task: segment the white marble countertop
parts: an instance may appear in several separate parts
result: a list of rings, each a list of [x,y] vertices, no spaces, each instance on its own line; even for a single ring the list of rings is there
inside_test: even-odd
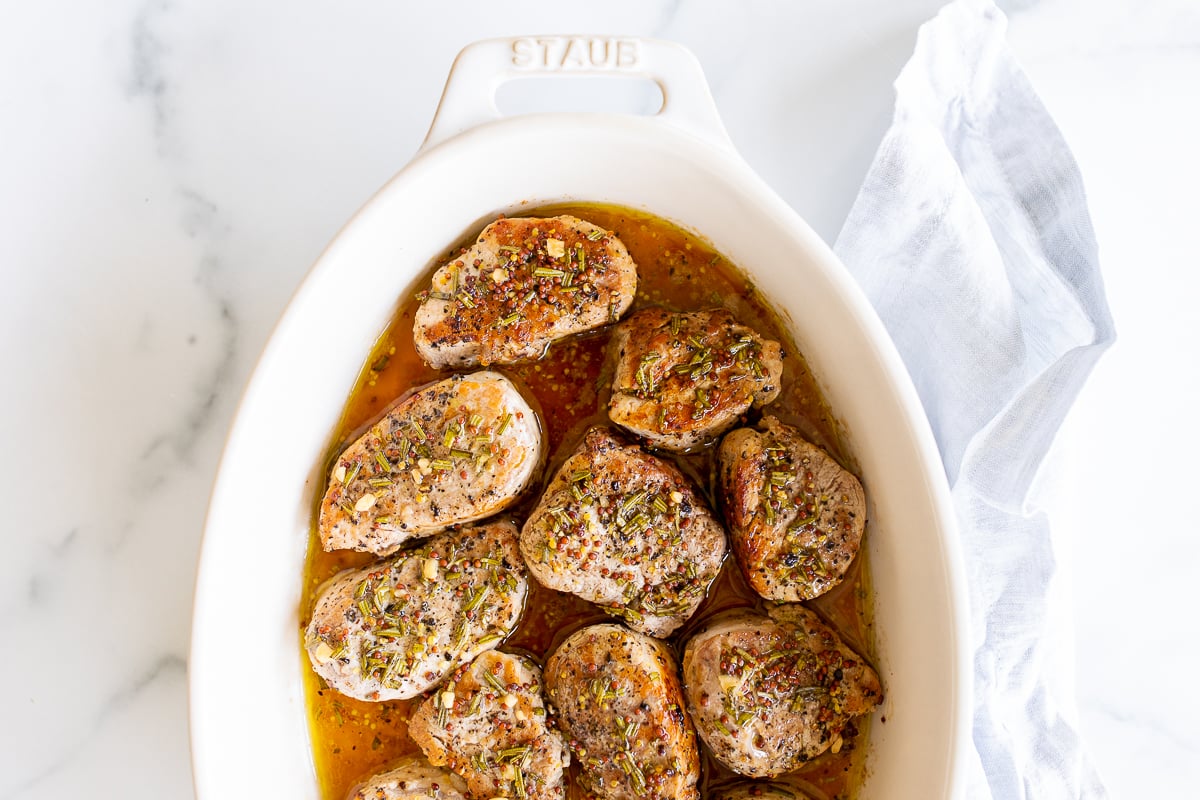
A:
[[[206,502],[224,437],[256,356],[294,287],[343,220],[414,153],[431,118],[448,65],[463,43],[492,35],[580,30],[662,36],[690,45],[703,64],[731,137],[751,165],[829,241],[835,236],[891,114],[891,81],[911,51],[916,27],[939,8],[939,0],[741,3],[622,0],[596,4],[325,2],[118,0],[7,5],[0,30],[0,371],[7,387],[0,402],[5,550],[0,566],[0,678],[11,690],[0,727],[0,800],[71,797],[190,798],[185,675],[193,575]],[[1200,7],[1192,0],[1013,0],[1010,40],[1081,162],[1120,340],[1102,360],[1059,439],[1051,466],[1059,489],[1050,512],[1064,533],[1059,588],[1074,614],[1075,643],[1063,642],[1062,680],[1077,692],[1082,733],[1116,797],[1172,795],[1200,786],[1200,703],[1188,680],[1200,654],[1187,599],[1200,559],[1200,525],[1178,500],[1194,491],[1200,339],[1185,309],[1200,288],[1193,237],[1200,215]],[[1155,469],[1151,478],[1128,474],[1128,463]],[[1112,441],[1133,449],[1118,460]]]

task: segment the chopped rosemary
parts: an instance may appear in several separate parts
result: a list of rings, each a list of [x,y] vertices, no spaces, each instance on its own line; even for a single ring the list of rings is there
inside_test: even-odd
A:
[[[496,691],[502,693],[506,693],[506,687],[490,670],[485,668],[483,671],[483,679]]]
[[[620,529],[622,534],[637,533],[643,531],[649,524],[649,519],[644,512],[639,512]]]
[[[644,490],[636,493],[630,496],[624,501],[620,507],[620,515],[623,516],[634,507],[641,503],[646,496],[647,492]]]
[[[531,745],[521,745],[501,750],[498,754],[499,760],[512,762],[522,760],[531,753]]]
[[[478,608],[483,602],[490,590],[490,586],[485,584],[475,590],[472,595],[464,606],[464,611],[472,611]]]

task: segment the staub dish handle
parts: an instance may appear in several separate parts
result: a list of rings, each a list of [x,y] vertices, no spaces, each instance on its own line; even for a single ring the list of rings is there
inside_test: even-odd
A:
[[[734,150],[721,121],[700,64],[690,50],[676,43],[651,38],[574,35],[570,36],[533,36],[484,40],[467,45],[454,60],[442,96],[421,150],[429,149],[462,132],[503,117],[495,102],[497,88],[506,82],[529,77],[553,77],[567,79],[578,76],[601,76],[642,78],[654,81],[663,93],[663,104],[654,119],[688,132],[724,150]]]

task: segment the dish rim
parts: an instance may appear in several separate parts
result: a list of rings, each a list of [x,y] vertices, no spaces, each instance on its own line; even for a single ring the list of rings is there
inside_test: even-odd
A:
[[[735,153],[651,119],[585,114],[546,114],[502,119],[472,128],[423,151],[382,188],[340,230],[300,284],[270,336],[244,392],[228,436],[212,492],[197,571],[189,672],[189,712],[194,778],[198,797],[206,797],[210,770],[205,742],[216,733],[207,730],[209,687],[196,667],[210,660],[210,590],[212,566],[221,540],[221,504],[226,496],[228,476],[242,450],[248,409],[254,409],[281,355],[280,350],[331,270],[339,264],[349,239],[374,219],[396,194],[422,178],[422,173],[444,169],[471,149],[492,148],[516,136],[553,137],[558,135],[579,136],[582,129],[596,135],[631,138],[704,153],[703,169],[736,185],[760,207],[762,224],[770,223],[799,241],[830,283],[861,333],[870,341],[875,359],[904,410],[910,440],[921,463],[926,493],[940,523],[938,539],[942,553],[941,576],[952,601],[949,605],[953,654],[952,685],[946,688],[955,735],[948,741],[946,795],[957,796],[963,784],[963,754],[967,747],[969,696],[965,582],[954,527],[953,508],[932,433],[903,364],[874,312],[834,254]],[[795,323],[774,298],[768,298],[792,333],[799,341]],[[291,641],[297,668],[302,657],[297,626]],[[729,258],[758,283],[755,269],[731,254]],[[659,214],[695,233],[697,227],[665,214]],[[309,470],[307,483],[320,480],[318,463]],[[537,204],[584,198],[537,197]],[[413,269],[414,277],[425,273],[428,260]],[[823,391],[827,386],[821,375],[814,369]],[[394,300],[386,304],[389,316],[394,307]],[[711,240],[723,253],[722,243]]]

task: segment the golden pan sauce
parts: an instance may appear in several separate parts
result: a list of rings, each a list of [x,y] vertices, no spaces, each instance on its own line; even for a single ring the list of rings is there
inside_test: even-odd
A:
[[[781,393],[769,410],[848,465],[834,418],[786,329],[743,274],[701,240],[660,218],[621,207],[591,204],[563,204],[528,209],[522,216],[575,215],[616,233],[639,266],[637,295],[629,313],[652,304],[689,312],[723,305],[742,323],[783,344],[785,354]],[[423,698],[383,702],[360,702],[327,688],[311,668],[301,646],[314,762],[323,799],[343,800],[353,786],[418,748],[407,735],[407,718]],[[550,476],[591,424],[606,422],[609,374],[602,375],[607,329],[555,343],[539,362],[497,368],[523,386],[540,407],[549,456],[545,478]],[[418,303],[414,295],[403,299],[389,326],[377,342],[351,394],[326,456],[325,475],[334,458],[407,391],[451,374],[425,365],[414,351],[412,329]],[[543,662],[561,640],[582,625],[614,620],[582,599],[543,588],[533,578],[523,621],[500,649],[525,651]],[[842,583],[810,604],[832,623],[849,645],[873,660],[870,595],[864,556],[859,554]],[[858,736],[847,740],[838,754],[826,752],[787,779],[820,800],[852,797],[862,780],[868,716],[857,719]],[[679,656],[686,638],[710,615],[727,608],[762,605],[757,595],[747,586],[731,554],[697,614],[669,640]],[[323,552],[316,532],[314,508],[301,608],[301,640],[320,586],[340,570],[366,565],[374,556],[350,551]],[[715,447],[699,453],[669,457],[694,479],[715,509]],[[701,745],[701,792],[737,777],[710,757]],[[545,480],[535,484],[509,512],[519,525],[535,503]],[[578,765],[572,763],[567,793],[571,800],[584,796],[575,783]],[[428,286],[431,268],[417,288]],[[747,417],[754,423],[759,413],[753,410]]]

